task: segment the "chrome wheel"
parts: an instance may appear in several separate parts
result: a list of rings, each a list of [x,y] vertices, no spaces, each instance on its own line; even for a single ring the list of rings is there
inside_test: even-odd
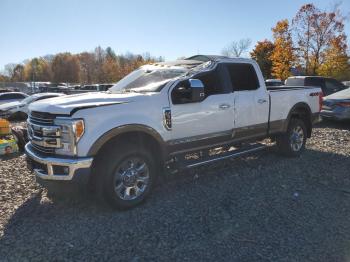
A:
[[[146,189],[149,184],[150,175],[149,174],[149,169],[146,162],[142,158],[136,157],[130,157],[123,161],[118,167],[114,175],[114,181],[115,191],[119,198],[123,200],[133,200],[139,197],[144,193]]]
[[[290,145],[292,150],[296,152],[300,150],[303,146],[304,142],[304,131],[302,127],[300,126],[295,126],[291,132],[290,139]]]

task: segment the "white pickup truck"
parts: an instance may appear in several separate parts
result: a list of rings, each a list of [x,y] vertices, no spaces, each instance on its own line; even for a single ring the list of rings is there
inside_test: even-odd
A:
[[[260,69],[255,61],[247,59],[197,55],[187,59],[146,65],[131,73],[106,92],[81,94],[50,99],[31,104],[28,122],[28,130],[30,141],[26,146],[27,159],[39,180],[44,185],[87,181],[96,188],[96,192],[117,208],[129,208],[142,202],[154,186],[156,177],[170,171],[194,167],[218,160],[241,155],[264,149],[267,145],[257,142],[270,137],[283,153],[290,156],[298,156],[304,149],[306,140],[311,134],[313,122],[317,121],[322,101],[320,88],[306,87],[283,87],[267,90]]]

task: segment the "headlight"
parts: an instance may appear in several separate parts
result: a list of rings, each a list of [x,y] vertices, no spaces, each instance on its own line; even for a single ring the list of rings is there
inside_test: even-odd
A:
[[[85,130],[84,121],[81,119],[59,118],[57,118],[53,121],[55,125],[60,126],[61,132],[61,148],[55,150],[57,154],[70,155],[76,155],[77,151],[76,146],[78,142],[83,135]]]

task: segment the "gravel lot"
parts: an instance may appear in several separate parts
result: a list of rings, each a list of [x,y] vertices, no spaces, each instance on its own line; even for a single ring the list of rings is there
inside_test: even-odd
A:
[[[34,177],[25,167],[24,155],[0,161],[0,261],[50,260],[120,261],[165,261],[169,260],[192,261],[350,261],[350,123],[340,124],[326,122],[317,126],[304,154],[300,158],[290,159],[281,157],[271,150],[240,159],[230,160],[168,178],[159,184],[148,201],[143,205],[129,211],[119,212],[98,204],[88,195],[70,196],[71,200],[50,199],[45,190],[36,185]]]

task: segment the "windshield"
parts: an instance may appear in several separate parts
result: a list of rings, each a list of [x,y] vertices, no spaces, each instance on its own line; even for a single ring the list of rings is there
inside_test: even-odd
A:
[[[27,97],[20,102],[23,104],[29,104],[35,100],[37,96],[30,96],[28,97]]]
[[[187,73],[188,69],[180,67],[167,68],[163,68],[158,66],[144,66],[139,69],[134,71],[125,77],[112,87],[110,89],[111,92],[147,92],[159,92],[164,85],[171,80],[181,76]]]

